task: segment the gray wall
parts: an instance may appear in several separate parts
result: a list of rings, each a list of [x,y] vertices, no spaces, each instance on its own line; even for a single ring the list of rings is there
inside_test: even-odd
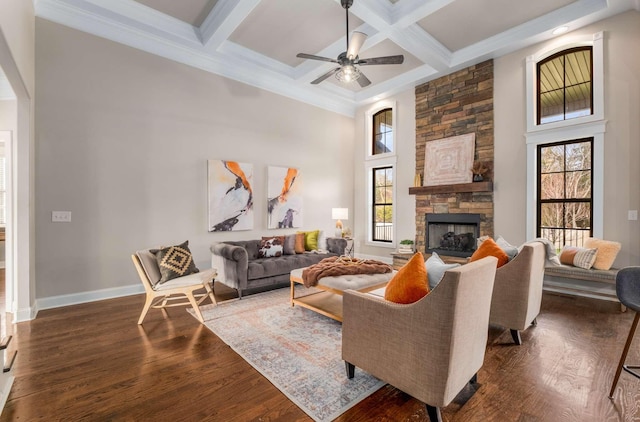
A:
[[[335,231],[330,208],[340,206],[353,207],[353,119],[304,104],[43,20],[36,19],[36,41],[38,106],[36,113],[36,165],[37,297],[42,298],[130,285],[139,283],[129,255],[137,249],[178,243],[188,239],[197,265],[202,268],[210,267],[209,246],[214,242],[230,239],[250,239],[283,231],[266,229],[266,173],[269,165],[298,167],[302,173],[304,188],[304,229],[321,229],[330,235]],[[254,164],[255,206],[255,230],[211,234],[207,230],[207,159],[228,159]],[[72,211],[72,223],[51,223],[52,210]]]
[[[636,265],[640,264],[640,221],[627,221],[627,210],[640,209],[640,167],[638,163],[640,156],[640,57],[638,50],[640,39],[640,12],[630,11],[599,22],[563,36],[569,39],[576,34],[592,34],[605,31],[604,61],[605,118],[607,122],[604,145],[604,239],[622,242],[622,250],[616,261],[615,266]],[[523,49],[495,60],[495,98],[495,232],[514,244],[525,242],[526,158],[526,147],[524,135],[526,131],[525,108],[525,73],[526,57],[563,38],[559,38]]]

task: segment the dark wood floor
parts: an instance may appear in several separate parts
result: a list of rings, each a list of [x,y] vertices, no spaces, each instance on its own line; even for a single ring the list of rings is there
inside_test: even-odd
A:
[[[144,299],[139,295],[39,312],[37,320],[16,325],[14,330],[18,355],[14,368],[15,381],[0,421],[62,420],[119,421],[167,420],[176,421],[310,421],[308,417],[231,349],[181,308],[170,309],[166,318],[157,310],[151,310],[143,327],[136,324]],[[444,421],[623,421],[640,420],[640,381],[623,373],[615,399],[611,401],[607,397],[615,367],[634,313],[621,313],[616,303],[545,294],[538,325],[524,331],[522,347],[513,345],[508,332],[492,327],[484,366],[479,373],[479,388],[464,404],[454,402],[443,410]],[[338,421],[427,421],[423,404],[390,386],[385,386],[340,417]],[[640,363],[640,346],[636,341],[632,347],[631,358]]]

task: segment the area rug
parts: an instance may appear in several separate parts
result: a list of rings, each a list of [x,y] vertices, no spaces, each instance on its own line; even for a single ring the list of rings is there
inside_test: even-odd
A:
[[[360,370],[356,370],[354,379],[347,379],[344,362],[341,357],[341,323],[301,307],[290,307],[288,288],[273,291],[249,296],[242,299],[201,307],[206,326],[249,363],[315,421],[331,421],[383,386],[384,382]]]

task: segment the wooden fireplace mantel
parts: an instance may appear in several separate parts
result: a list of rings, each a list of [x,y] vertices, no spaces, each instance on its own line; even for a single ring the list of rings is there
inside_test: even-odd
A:
[[[475,192],[489,192],[493,191],[493,183],[490,181],[485,181],[481,182],[476,182],[459,184],[447,185],[432,186],[410,187],[409,192],[410,195],[420,195],[433,194],[452,193]]]

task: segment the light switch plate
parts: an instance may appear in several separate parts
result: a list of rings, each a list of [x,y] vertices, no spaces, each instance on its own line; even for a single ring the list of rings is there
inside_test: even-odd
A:
[[[638,218],[638,211],[636,210],[629,210],[628,213],[628,220],[637,220]]]
[[[52,211],[52,215],[51,220],[53,222],[71,222],[71,211]]]

